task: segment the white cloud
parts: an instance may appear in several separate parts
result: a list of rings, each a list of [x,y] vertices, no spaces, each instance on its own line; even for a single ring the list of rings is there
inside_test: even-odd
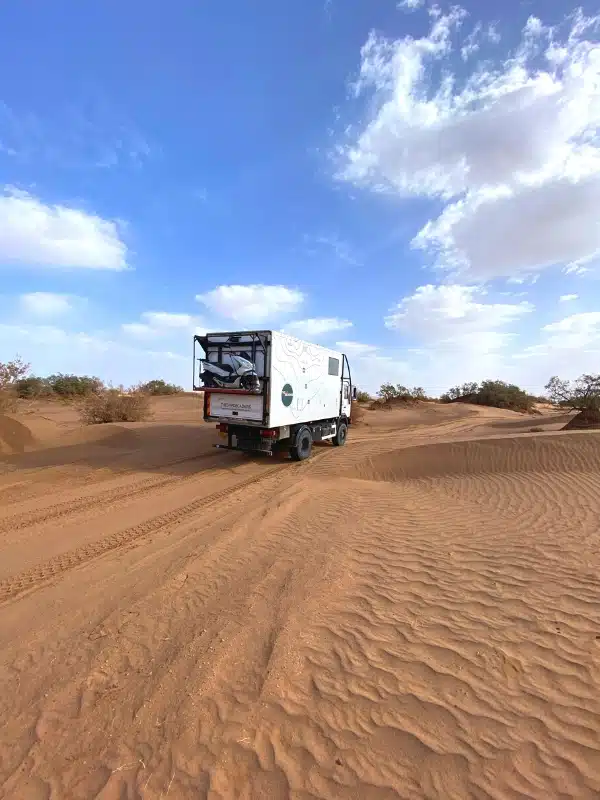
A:
[[[18,352],[31,367],[34,374],[47,375],[58,372],[97,375],[107,383],[129,385],[159,377],[190,389],[191,360],[189,341],[182,342],[179,347],[167,348],[145,348],[131,345],[108,332],[71,330],[51,325],[0,324],[0,361],[15,357],[15,343],[18,343]]]
[[[333,254],[334,258],[339,261],[350,265],[357,266],[361,266],[361,261],[358,255],[350,244],[339,236],[335,234],[312,236],[305,235],[304,240],[307,245],[306,252],[312,256],[321,255],[323,251]]]
[[[573,379],[585,372],[597,372],[600,355],[600,312],[586,312],[569,316],[545,326],[541,329],[539,342],[527,347],[513,356],[515,363],[522,367],[519,375],[524,382],[542,387],[550,376],[556,374],[566,378]]]
[[[39,317],[50,317],[59,316],[68,313],[72,308],[73,301],[70,295],[45,292],[34,292],[21,295],[19,302],[22,311],[27,315]]]
[[[411,368],[404,356],[394,351],[386,352],[378,346],[355,341],[350,340],[336,342],[335,346],[337,350],[346,354],[350,367],[352,380],[355,385],[371,393],[377,392],[383,383],[391,382],[396,383],[406,383],[411,373]]]
[[[361,52],[361,69],[355,92],[370,95],[372,112],[365,124],[348,131],[349,142],[340,148],[342,166],[338,176],[356,184],[402,196],[423,195],[452,201],[437,219],[427,224],[414,240],[414,246],[434,251],[439,266],[455,271],[458,267],[470,281],[537,271],[553,265],[581,265],[600,255],[600,230],[597,211],[600,198],[600,148],[597,135],[600,124],[600,47],[596,40],[600,17],[586,18],[578,11],[571,16],[569,30],[546,27],[534,16],[527,21],[519,46],[499,62],[480,60],[464,80],[456,70],[457,57],[470,58],[485,43],[498,42],[497,30],[477,24],[461,36],[468,15],[458,6],[445,15],[436,6],[430,10],[431,26],[427,37],[389,40],[372,32]]]
[[[120,235],[117,223],[75,208],[59,205],[47,205],[30,194],[6,187],[0,198],[0,262],[56,267],[119,270],[127,269],[127,248]]]
[[[478,381],[496,377],[513,379],[515,370],[510,359],[518,340],[515,328],[520,322],[528,317],[534,309],[533,305],[525,301],[510,303],[491,301],[482,287],[462,284],[432,285],[419,286],[412,294],[401,299],[385,318],[385,326],[400,334],[399,343],[402,351],[377,351],[377,356],[391,355],[390,370],[399,362],[403,367],[388,378],[386,364],[380,359],[373,375],[379,376],[379,385],[390,380],[408,385],[420,385],[436,397],[450,386],[470,380]]]
[[[488,352],[502,348],[514,334],[502,330],[535,309],[531,303],[524,301],[514,304],[482,302],[485,297],[485,291],[478,287],[452,284],[435,286],[430,284],[417,288],[413,295],[403,298],[385,319],[386,326],[417,338],[424,343],[434,344],[439,348],[444,346],[464,350],[465,354],[471,351]]]
[[[564,302],[568,302],[576,300],[579,298],[579,294],[564,294],[566,295],[561,295],[559,298],[559,302],[563,303]]]
[[[284,330],[301,338],[309,338],[320,336],[335,331],[351,328],[353,324],[347,320],[336,318],[310,318],[308,319],[292,321],[286,324]]]
[[[186,313],[180,313],[148,311],[141,314],[142,318],[146,320],[148,324],[158,328],[177,329],[190,327],[194,322],[194,317]]]
[[[556,322],[546,325],[542,330],[550,336],[547,342],[548,348],[557,347],[564,349],[571,349],[575,351],[600,342],[600,312],[586,312],[572,315]]]
[[[297,311],[304,301],[304,294],[297,289],[279,285],[221,285],[206,293],[197,295],[196,299],[208,308],[211,312],[240,324],[257,324],[285,314]]]
[[[378,355],[380,348],[376,346],[348,340],[349,341],[342,341],[336,342],[336,347],[350,357],[350,356],[359,357],[370,357]]]
[[[393,41],[372,33],[363,49],[358,89],[375,91],[376,113],[344,153],[347,157],[346,178],[382,181],[403,193],[453,196],[463,191],[501,184],[522,174],[530,176],[551,165],[562,166],[566,157],[582,148],[594,134],[600,118],[599,89],[596,82],[600,65],[599,46],[583,37],[599,22],[578,17],[560,52],[556,34],[531,17],[524,29],[520,49],[494,68],[485,63],[478,64],[464,83],[452,72],[452,36],[464,24],[467,12],[456,7],[447,15],[434,15],[429,35],[419,39],[408,37]],[[438,61],[448,70],[437,86],[430,85],[431,67]],[[473,34],[464,37],[465,43],[472,40]],[[540,57],[545,69],[538,69]]]
[[[600,204],[600,174],[576,181],[569,178],[562,178],[536,186],[524,186],[513,190],[506,187],[495,195],[475,194],[446,207],[438,219],[428,223],[413,240],[413,246],[432,252],[438,257],[438,266],[456,269],[461,275],[474,280],[487,280],[522,273],[533,273],[550,266],[583,263],[600,254],[600,226],[597,221]]]
[[[397,8],[408,12],[417,10],[423,7],[425,0],[403,0],[397,3]]]
[[[143,339],[159,335],[159,332],[152,328],[147,324],[136,322],[125,323],[121,326],[123,331],[127,334],[133,337]]]
[[[67,168],[109,168],[133,166],[139,168],[147,161],[160,153],[160,147],[145,136],[131,119],[126,117],[104,100],[86,109],[77,107],[72,102],[63,107],[54,106],[51,113],[40,116],[30,110],[17,111],[0,101],[0,150],[4,149],[8,154],[29,162],[47,162]]]
[[[465,61],[480,51],[482,45],[486,43],[498,44],[500,40],[500,36],[494,23],[484,27],[479,21],[465,39],[460,49],[461,58]]]
[[[143,339],[153,338],[173,334],[181,335],[181,332],[186,330],[191,331],[200,321],[195,317],[186,313],[178,313],[159,311],[146,311],[141,314],[141,318],[142,322],[125,323],[121,326],[124,332],[136,338]]]
[[[544,326],[533,340],[529,329],[524,345],[515,334],[515,327],[519,321],[528,319],[533,308],[527,303],[509,304],[486,302],[483,290],[474,287],[454,286],[424,286],[400,302],[387,319],[387,323],[403,334],[402,349],[381,348],[371,345],[338,342],[336,347],[348,353],[353,373],[361,376],[360,384],[373,392],[384,382],[423,386],[430,395],[437,396],[452,386],[473,380],[498,379],[514,382],[533,393],[540,394],[551,375],[558,374],[566,378],[574,378],[584,372],[595,372],[600,358],[600,312],[589,312],[568,316]],[[406,346],[408,336],[417,338],[418,344],[414,349]]]

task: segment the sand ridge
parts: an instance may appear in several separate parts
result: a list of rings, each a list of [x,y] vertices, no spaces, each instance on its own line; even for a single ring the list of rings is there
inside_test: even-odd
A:
[[[528,419],[509,412],[472,408],[427,407],[367,412],[344,448],[316,447],[313,460],[299,464],[214,451],[214,429],[199,422],[196,397],[160,401],[154,422],[82,431],[65,410],[57,423],[68,438],[38,435],[32,451],[2,455],[0,482],[0,797],[27,798],[250,798],[597,798],[600,794],[600,434],[556,432],[560,415],[541,417],[544,434],[529,434]]]

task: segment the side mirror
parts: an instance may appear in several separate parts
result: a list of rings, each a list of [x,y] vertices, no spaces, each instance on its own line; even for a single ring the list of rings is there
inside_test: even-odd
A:
[[[353,387],[352,392],[352,399],[355,400],[357,399],[357,388],[355,387]]]

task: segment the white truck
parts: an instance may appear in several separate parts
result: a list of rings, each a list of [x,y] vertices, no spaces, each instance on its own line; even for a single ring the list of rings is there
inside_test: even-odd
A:
[[[258,330],[254,331],[220,332],[194,336],[194,390],[204,392],[204,420],[214,422],[224,442],[214,446],[249,452],[260,452],[271,455],[277,451],[288,451],[293,460],[303,460],[311,456],[313,442],[328,440],[338,447],[345,444],[351,420],[352,402],[357,396],[352,384],[349,362],[345,354],[307,342],[277,331]],[[204,355],[197,356],[198,345]]]

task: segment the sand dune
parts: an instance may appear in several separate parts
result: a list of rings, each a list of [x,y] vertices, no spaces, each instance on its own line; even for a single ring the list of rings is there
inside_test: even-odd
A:
[[[199,422],[196,398],[161,400],[153,423],[81,430],[74,419],[52,417],[46,438],[38,431],[30,451],[3,454],[0,469],[0,796],[8,798],[102,798],[295,798],[598,798],[600,791],[600,433],[553,433],[559,415],[528,418],[496,410],[434,406],[367,412],[344,448],[317,447],[312,460],[300,464],[253,459],[212,449],[213,429]],[[530,434],[532,425],[551,432]]]
[[[591,436],[587,434],[572,434],[568,436],[554,437],[510,437],[438,443],[432,445],[407,447],[362,460],[358,465],[347,471],[347,475],[368,480],[401,481],[418,478],[437,478],[443,476],[461,476],[536,473],[589,473],[600,472],[600,436]]]
[[[37,442],[31,428],[18,419],[8,415],[0,414],[0,454],[11,453],[22,453],[27,449],[35,446]]]

